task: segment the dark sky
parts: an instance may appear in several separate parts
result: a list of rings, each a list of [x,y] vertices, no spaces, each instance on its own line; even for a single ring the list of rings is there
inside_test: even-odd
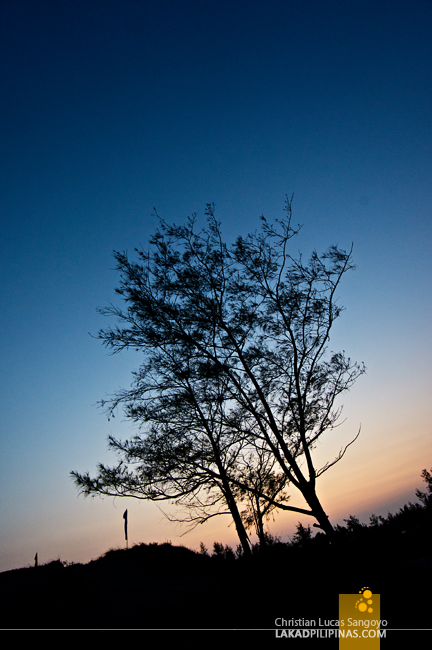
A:
[[[363,441],[323,488],[325,505],[335,518],[347,515],[346,508],[386,507],[399,498],[412,498],[423,466],[430,466],[430,345],[432,90],[432,3],[428,0],[327,0],[246,1],[2,0],[0,4],[1,144],[1,258],[2,458],[2,554],[0,570],[30,563],[37,549],[42,561],[55,558],[81,560],[122,542],[122,504],[78,499],[68,472],[93,470],[98,461],[112,461],[106,451],[107,434],[127,436],[131,429],[126,422],[107,423],[95,403],[130,380],[130,373],[140,362],[132,354],[112,359],[89,334],[108,324],[95,312],[114,297],[113,249],[130,251],[147,240],[157,222],[152,207],[168,221],[182,221],[194,211],[203,219],[205,204],[214,201],[227,239],[257,228],[261,213],[270,219],[282,216],[285,196],[294,193],[294,222],[304,224],[298,244],[306,253],[336,243],[353,248],[358,269],[341,293],[346,309],[333,344],[369,368],[345,405],[349,427],[327,452],[337,451],[362,421]],[[178,532],[161,523],[159,510],[131,503],[131,534],[139,541],[175,539]],[[230,540],[233,533],[223,521],[217,534]],[[349,502],[340,502],[340,483],[358,477],[343,488]],[[291,522],[280,522],[280,532],[290,531]]]

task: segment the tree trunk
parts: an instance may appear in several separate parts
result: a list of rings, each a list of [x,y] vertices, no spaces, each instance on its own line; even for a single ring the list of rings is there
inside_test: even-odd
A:
[[[308,483],[307,488],[303,490],[303,494],[306,500],[312,511],[313,516],[317,519],[318,525],[328,537],[330,541],[334,535],[334,529],[330,522],[328,517],[323,508],[313,487],[312,489]]]
[[[237,533],[245,556],[251,556],[251,550],[248,537],[234,498],[231,492],[228,487],[228,493],[229,494],[225,493],[225,498],[230,511],[233,518]]]

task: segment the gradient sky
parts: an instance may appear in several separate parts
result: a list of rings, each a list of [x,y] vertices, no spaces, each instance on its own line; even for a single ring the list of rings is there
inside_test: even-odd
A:
[[[304,225],[293,246],[306,254],[334,243],[348,249],[353,241],[356,269],[340,287],[340,301],[347,308],[333,331],[331,346],[366,364],[367,372],[344,399],[346,423],[323,439],[317,451],[317,465],[331,459],[362,428],[361,436],[338,465],[323,476],[317,492],[334,524],[353,514],[367,522],[371,513],[386,515],[414,498],[422,469],[432,467],[431,409],[432,73],[432,2],[428,0],[61,0],[2,0],[0,4],[1,127],[1,414],[1,571],[31,564],[37,551],[41,563],[56,559],[85,562],[123,544],[123,510],[129,508],[129,543],[167,541],[196,548],[201,540],[210,548],[215,541],[237,545],[234,527],[222,517],[181,538],[184,529],[169,524],[154,504],[119,499],[79,498],[68,472],[95,470],[97,462],[115,462],[106,445],[108,434],[126,438],[133,428],[120,417],[108,422],[96,402],[131,382],[131,371],[141,363],[137,352],[112,357],[92,335],[110,323],[95,310],[113,300],[116,276],[111,252],[145,244],[157,224],[152,207],[169,222],[181,222],[194,211],[203,219],[206,202],[214,202],[227,241],[258,227],[261,213],[270,219],[282,216],[285,196],[294,193],[293,221]],[[271,532],[288,541],[300,517],[283,513],[270,526]],[[292,504],[301,504],[293,492]]]

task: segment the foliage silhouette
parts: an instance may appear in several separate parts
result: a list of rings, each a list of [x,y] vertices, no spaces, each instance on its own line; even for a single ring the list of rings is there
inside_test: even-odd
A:
[[[138,262],[131,261],[125,253],[114,253],[121,279],[117,291],[127,306],[123,310],[113,305],[100,312],[118,318],[118,326],[99,331],[99,337],[113,353],[130,348],[144,353],[144,362],[135,374],[131,389],[120,391],[104,405],[111,416],[121,404],[128,418],[140,426],[139,434],[125,442],[110,438],[109,444],[122,458],[114,468],[99,465],[97,477],[71,472],[78,489],[87,495],[103,494],[176,502],[184,512],[172,518],[195,525],[220,514],[231,513],[244,553],[250,554],[249,528],[255,527],[259,539],[265,544],[265,520],[277,510],[287,510],[314,517],[317,526],[330,536],[334,532],[316,492],[316,479],[342,458],[349,444],[321,468],[316,467],[311,453],[322,434],[338,426],[341,410],[336,401],[364,371],[364,366],[354,363],[341,352],[327,351],[331,328],[343,309],[336,302],[336,292],[344,274],[353,269],[352,254],[332,245],[322,256],[314,251],[307,263],[289,253],[290,242],[300,231],[291,227],[291,201],[286,199],[286,217],[269,224],[263,216],[261,231],[239,238],[230,246],[224,242],[212,203],[206,206],[207,228],[196,233],[194,215],[184,226],[168,225],[163,220],[150,241],[149,251],[137,250]],[[306,503],[305,508],[290,505],[286,486],[299,490]]]

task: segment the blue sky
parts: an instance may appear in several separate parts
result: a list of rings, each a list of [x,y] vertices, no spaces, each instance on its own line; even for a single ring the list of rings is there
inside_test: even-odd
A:
[[[304,225],[295,245],[305,253],[336,243],[348,249],[353,241],[357,269],[340,288],[345,311],[335,330],[331,344],[366,364],[367,372],[344,400],[347,422],[316,451],[325,461],[362,428],[361,438],[337,467],[323,476],[320,497],[335,524],[350,514],[385,514],[412,499],[424,467],[431,468],[431,323],[432,95],[432,3],[428,0],[328,0],[245,1],[147,0],[3,0],[0,6],[1,134],[2,150],[1,201],[1,434],[2,476],[0,571],[30,564],[37,550],[40,560],[86,561],[122,544],[122,513],[128,507],[132,542],[166,541],[197,547],[198,541],[236,543],[233,527],[224,518],[181,538],[182,530],[166,523],[156,506],[139,502],[78,498],[68,472],[94,470],[98,461],[113,462],[105,447],[108,434],[127,437],[132,427],[120,418],[107,422],[96,402],[130,382],[131,372],[141,361],[133,352],[112,358],[92,335],[109,323],[95,311],[114,298],[113,250],[128,250],[145,243],[156,225],[153,208],[166,220],[180,222],[194,211],[203,219],[205,203],[214,202],[227,240],[258,228],[261,213],[269,219],[282,216],[285,196],[294,193],[293,220]],[[270,528],[285,540],[292,534],[298,518],[283,515]]]

